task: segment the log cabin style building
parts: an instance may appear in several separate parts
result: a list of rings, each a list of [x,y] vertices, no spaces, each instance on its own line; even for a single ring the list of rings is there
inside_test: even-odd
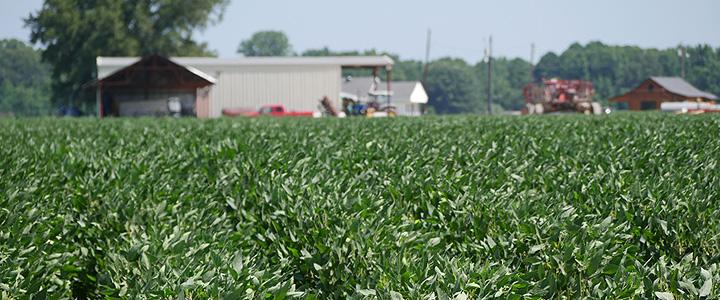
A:
[[[717,100],[717,96],[713,94],[699,90],[683,79],[679,77],[650,77],[642,82],[638,87],[625,94],[610,99],[609,102],[621,103],[625,103],[628,109],[633,111],[650,110],[659,110],[662,102],[675,102],[692,101],[713,103]]]

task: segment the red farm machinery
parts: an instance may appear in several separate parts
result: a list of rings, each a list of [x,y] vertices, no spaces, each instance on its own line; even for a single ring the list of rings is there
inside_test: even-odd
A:
[[[523,111],[527,114],[544,114],[562,112],[578,112],[586,114],[602,114],[602,106],[598,103],[593,101],[594,89],[591,81],[579,80],[567,80],[551,79],[549,80],[543,80],[541,84],[528,84],[524,89],[524,95],[526,102],[526,109]]]

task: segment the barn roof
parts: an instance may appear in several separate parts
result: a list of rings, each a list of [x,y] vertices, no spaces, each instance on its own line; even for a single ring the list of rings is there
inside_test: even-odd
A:
[[[95,86],[100,83],[106,86],[132,86],[155,87],[183,86],[188,87],[202,87],[214,84],[216,83],[216,79],[195,68],[181,65],[167,58],[156,55],[152,55],[141,58],[138,58],[126,66],[116,71],[101,77],[87,84],[89,86]]]
[[[683,79],[679,77],[651,77],[650,79],[670,92],[679,95],[687,97],[698,98],[704,98],[712,100],[716,100],[717,96],[713,94],[699,90]]]
[[[366,96],[372,88],[373,81],[373,77],[350,77],[343,80],[341,89],[343,93],[352,94],[358,96]],[[382,87],[378,86],[378,88],[382,89]],[[382,84],[383,83],[378,83],[378,85]]]
[[[392,87],[393,95],[396,97],[401,97],[404,99],[409,99],[413,92],[418,82],[412,81],[399,81],[397,82],[392,82]]]

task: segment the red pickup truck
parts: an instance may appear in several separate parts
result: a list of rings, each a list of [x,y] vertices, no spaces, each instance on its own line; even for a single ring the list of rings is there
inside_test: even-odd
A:
[[[287,111],[283,105],[265,105],[257,111],[252,111],[243,109],[229,108],[223,109],[222,113],[226,116],[238,116],[253,117],[262,116],[285,117],[315,117],[317,113],[310,111]]]

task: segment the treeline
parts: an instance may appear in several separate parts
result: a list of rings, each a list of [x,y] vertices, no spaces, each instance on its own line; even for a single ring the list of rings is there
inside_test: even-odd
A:
[[[611,46],[598,42],[592,42],[584,46],[576,43],[559,55],[549,53],[543,56],[536,66],[534,74],[535,79],[555,77],[584,79],[593,81],[598,98],[602,101],[619,94],[624,93],[638,85],[642,80],[651,76],[681,76],[682,70],[681,49],[675,48],[661,50],[655,49],[647,49],[631,46]],[[707,45],[699,45],[685,48],[685,79],[700,89],[720,96],[720,48],[715,49]]]
[[[524,107],[523,89],[528,83],[553,78],[590,80],[594,83],[597,101],[608,105],[607,99],[629,91],[649,76],[681,76],[683,65],[678,47],[664,50],[647,49],[631,46],[612,46],[597,42],[591,42],[584,46],[576,42],[559,55],[552,52],[545,54],[534,67],[524,59],[493,58],[492,89],[494,110],[518,110]],[[488,63],[484,60],[473,65],[459,58],[440,58],[429,63],[429,73],[425,87],[430,97],[430,108],[437,113],[482,113],[487,110],[488,90]],[[311,49],[298,54],[293,52],[289,40],[281,31],[260,32],[242,42],[238,52],[249,56],[278,55],[325,56],[360,55],[388,55],[395,60],[393,80],[422,80],[423,63],[416,60],[405,60],[394,54],[375,50],[357,51],[333,51],[328,48]],[[720,50],[707,45],[699,45],[685,48],[685,79],[700,89],[720,95]],[[370,75],[370,70],[344,70],[345,75]]]
[[[15,39],[0,40],[0,115],[7,115],[38,116],[51,114],[52,109],[50,99],[51,91],[50,66],[41,61],[40,53],[23,42]]]
[[[430,98],[430,105],[432,110],[437,113],[480,113],[486,111],[487,91],[487,62],[482,62],[472,65],[461,59],[453,58],[442,58],[430,62],[426,88]],[[512,59],[501,58],[493,60],[493,90],[495,109],[520,109],[524,102],[515,100],[522,99],[522,87],[530,81],[531,75],[531,67],[529,63],[521,59]],[[423,76],[423,62],[416,60],[404,60],[399,55],[375,50],[357,51],[333,51],[326,47],[319,49],[313,49],[302,52],[300,56],[345,56],[368,55],[387,55],[395,61],[392,72],[392,79],[399,81],[421,81]],[[342,71],[344,76],[367,76],[371,74],[371,70],[361,70],[350,69]],[[384,79],[385,75],[382,71],[379,75]]]
[[[545,54],[533,69],[529,62],[520,58],[510,59],[501,57],[493,59],[493,73],[492,82],[494,110],[518,110],[524,106],[523,87],[532,81],[537,82],[543,79],[557,78],[591,80],[596,88],[596,100],[606,104],[609,98],[626,92],[637,86],[643,80],[651,76],[681,76],[682,70],[681,52],[676,48],[660,50],[656,49],[647,49],[631,46],[610,46],[595,41],[584,46],[576,43],[559,55],[552,52]],[[487,111],[487,61],[482,61],[473,65],[459,58],[441,58],[430,62],[426,88],[430,97],[430,105],[436,113],[481,113]],[[699,89],[720,95],[720,48],[715,49],[707,45],[698,45],[685,48],[685,79]],[[370,50],[361,52],[357,51],[336,52],[325,48],[305,51],[301,55],[309,56],[328,55],[370,55],[387,54],[396,60],[393,75],[395,80],[421,80],[423,64],[419,61],[402,59],[397,55]],[[346,71],[347,74],[369,74],[359,71]]]
[[[495,111],[521,109],[524,105],[522,90],[527,83],[545,78],[582,79],[590,80],[595,84],[597,101],[607,103],[608,98],[628,91],[649,76],[681,76],[682,62],[678,49],[646,49],[630,46],[609,46],[595,41],[586,45],[574,44],[559,55],[551,52],[544,55],[533,69],[528,61],[522,59],[494,58],[493,63],[493,102]],[[82,64],[72,64],[62,60],[47,59],[61,50],[35,49],[20,40],[0,40],[0,90],[0,114],[29,115],[48,115],[63,105],[83,105],[91,111],[94,101],[78,101],[79,87],[94,77],[94,57],[98,55],[110,55],[98,49],[81,54],[85,57]],[[484,113],[487,108],[487,61],[472,64],[457,58],[440,58],[430,62],[426,89],[430,97],[429,109],[438,114],[459,113]],[[280,32],[256,35],[240,44],[238,52],[248,55],[294,55],[307,56],[388,55],[394,59],[393,80],[423,80],[423,61],[403,59],[397,55],[376,50],[354,51],[334,51],[326,47],[297,53],[293,52],[287,38]],[[720,95],[720,50],[707,45],[687,46],[684,66],[686,80],[700,89]],[[371,70],[344,70],[344,75],[368,76]],[[134,50],[120,55],[140,55],[142,51]],[[186,45],[207,46],[186,41]],[[161,52],[174,54],[170,49]],[[206,49],[202,54],[213,54]]]

